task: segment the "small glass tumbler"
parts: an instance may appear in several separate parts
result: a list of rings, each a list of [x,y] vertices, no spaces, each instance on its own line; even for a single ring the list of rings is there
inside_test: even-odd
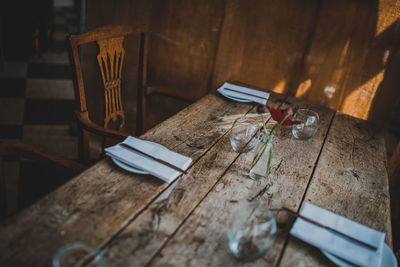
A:
[[[65,246],[58,250],[56,254],[53,259],[53,267],[71,267],[80,266],[101,267],[105,267],[107,266],[105,254],[101,249],[85,243],[79,242],[75,242],[77,243],[72,243]]]
[[[234,212],[228,224],[227,237],[228,235],[229,248],[233,255],[240,260],[251,261],[263,256],[263,255],[269,251],[275,240],[276,232],[277,230],[275,217],[268,207],[268,206],[257,200],[249,202],[241,202]]]
[[[244,117],[240,117],[235,120],[232,127],[230,134],[230,141],[233,149],[237,152],[246,153],[250,151],[254,148],[257,143],[255,136],[260,128],[261,124],[258,120],[252,118]]]
[[[301,123],[297,124],[296,124],[292,126],[292,133],[295,139],[303,140],[307,140],[315,135],[318,129],[319,119],[318,113],[314,111],[307,109],[299,109],[294,115],[293,120]]]

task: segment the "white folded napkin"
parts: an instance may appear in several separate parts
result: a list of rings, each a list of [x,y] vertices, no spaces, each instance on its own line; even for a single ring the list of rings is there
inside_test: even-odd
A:
[[[181,172],[141,154],[123,147],[118,144],[111,147],[105,148],[106,154],[128,165],[144,170],[168,183],[173,182],[176,178],[182,174]],[[169,163],[183,170],[187,169],[192,161],[192,159],[170,150],[165,147],[155,143],[129,136],[122,143],[128,144],[138,150]]]
[[[382,258],[382,252],[384,243],[385,233],[373,229],[319,207],[309,203],[305,203],[300,213],[303,216],[327,226],[352,237],[378,248],[376,251],[371,250],[331,232],[323,228],[319,227],[298,217],[290,231],[290,233],[294,236],[312,245],[357,265],[364,266],[380,266]]]
[[[266,104],[269,97],[269,93],[257,90],[252,89],[245,87],[236,85],[226,82],[216,90],[224,96],[230,96],[236,98],[238,98],[255,102],[265,105]],[[233,90],[235,91],[230,91]],[[234,92],[237,91],[239,92]]]

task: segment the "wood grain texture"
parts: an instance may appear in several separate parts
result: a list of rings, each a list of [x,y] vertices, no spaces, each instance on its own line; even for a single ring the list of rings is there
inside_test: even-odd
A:
[[[152,259],[158,250],[163,246],[179,227],[182,222],[188,217],[190,213],[215,184],[223,174],[238,154],[232,150],[228,133],[199,161],[194,165],[186,179],[180,179],[167,198],[160,201],[156,201],[120,234],[114,239],[110,245],[106,247],[108,257],[111,262],[115,261],[122,266],[142,266]]]
[[[384,0],[379,2],[379,8],[375,38],[372,44],[370,56],[373,60],[368,59],[372,64],[368,64],[368,68],[373,68],[373,62],[377,62],[379,66],[384,66],[384,74],[381,83],[377,85],[378,87],[368,112],[368,120],[375,122],[380,125],[389,122],[393,117],[395,115],[393,111],[399,104],[399,96],[397,86],[400,82],[397,70],[400,63],[400,55],[399,51],[400,43],[400,1]]]
[[[96,134],[104,138],[109,137],[111,125],[118,129],[120,137],[125,129],[125,115],[121,95],[121,84],[123,64],[125,56],[125,51],[123,44],[126,37],[134,33],[141,33],[143,27],[139,27],[135,28],[124,25],[108,25],[103,27],[99,27],[81,34],[72,34],[67,37],[71,67],[73,74],[73,80],[75,92],[76,110],[79,134],[79,160],[84,163],[89,165],[90,160],[89,155],[89,144],[90,138],[86,130]],[[79,55],[79,49],[85,48],[87,44],[95,44],[100,48],[96,57],[98,64],[99,71],[98,80],[102,79],[103,85],[98,88],[103,88],[103,93],[104,97],[102,101],[97,104],[102,103],[105,110],[102,122],[97,125],[91,120],[90,111],[87,107],[87,100],[92,98],[85,86],[87,82],[85,74],[81,66],[81,55]]]
[[[305,195],[304,202],[309,202],[365,225],[386,233],[386,243],[392,247],[390,215],[390,201],[386,168],[386,155],[382,129],[370,125],[363,121],[345,115],[337,112],[333,122],[309,187]],[[281,265],[286,266],[300,265],[321,260],[316,255],[314,248],[295,242],[290,238],[282,259]],[[325,264],[320,265],[328,264],[328,260],[324,260]]]
[[[232,163],[239,155],[232,149],[229,138],[229,132],[227,132],[191,169],[186,179],[180,179],[172,190],[166,195],[157,200],[122,232],[112,240],[111,244],[107,245],[105,249],[111,262],[123,266],[139,266],[144,265],[151,260],[159,249],[163,246],[195,208],[208,193],[215,184],[225,173]],[[217,118],[219,127],[230,129],[234,120],[239,116],[245,115],[243,114],[226,114],[225,116]],[[272,94],[270,100],[272,104],[278,105],[283,100],[281,96]],[[259,120],[259,116],[253,113],[248,115]],[[210,129],[199,129],[207,135]]]
[[[394,93],[396,83],[398,78],[393,76],[393,67],[399,63],[397,52],[399,27],[398,22],[400,15],[399,1],[321,1],[313,36],[310,38],[309,51],[304,52],[304,69],[296,86],[292,88],[292,93],[308,101],[321,104],[359,118],[371,120],[380,125],[385,125],[391,117],[386,114],[391,114],[399,100],[399,96]]]
[[[227,80],[235,80],[248,83],[280,93],[286,92],[291,85],[295,74],[301,71],[301,61],[308,42],[308,37],[316,16],[318,1],[309,0],[300,2],[291,0],[262,2],[258,1],[241,1],[227,1],[225,9],[225,16],[220,38],[213,77],[212,89],[216,89]]]
[[[123,47],[124,36],[96,41],[99,47],[99,52],[97,58],[105,91],[105,98],[106,110],[104,122],[104,127],[107,128],[110,121],[114,122],[120,119],[120,121],[118,129],[122,130],[125,126],[125,115],[121,98],[121,82],[122,70],[125,54],[125,50]]]
[[[261,183],[255,182],[246,176],[253,157],[252,153],[243,154],[236,160],[192,214],[150,264],[156,266],[203,266],[240,265],[244,262],[237,261],[229,252],[227,246],[226,229],[229,218],[239,202],[249,199],[258,198],[267,203],[271,209],[275,211],[279,229],[275,244],[266,256],[247,265],[273,265],[278,259],[288,232],[289,218],[285,213],[277,211],[283,206],[297,209],[306,188],[319,152],[331,121],[334,111],[320,107],[307,105],[294,99],[290,99],[285,105],[297,107],[311,107],[319,111],[322,119],[320,129],[314,138],[306,142],[292,140],[290,129],[283,129],[273,140],[275,150],[271,166],[271,172],[267,180]]]
[[[320,127],[316,135],[308,141],[292,140],[290,129],[283,127],[273,139],[275,150],[269,179],[262,182],[256,182],[246,177],[253,157],[252,153],[234,154],[229,141],[229,131],[234,119],[245,114],[256,117],[254,104],[234,102],[219,95],[210,94],[144,134],[143,139],[153,141],[192,158],[193,164],[186,175],[182,176],[171,186],[153,177],[129,173],[118,168],[108,159],[100,162],[15,216],[0,224],[0,266],[48,266],[57,249],[66,244],[77,241],[87,242],[105,248],[111,265],[120,266],[173,266],[244,265],[227,251],[226,228],[229,217],[240,201],[257,198],[266,203],[275,213],[278,226],[277,238],[271,250],[262,258],[246,265],[321,265],[330,264],[323,255],[314,248],[288,237],[288,232],[293,220],[279,209],[284,206],[297,211],[305,200],[322,205],[350,218],[387,232],[387,242],[391,243],[390,212],[383,137],[380,129],[368,123],[298,99],[272,94],[269,104],[275,107],[313,108],[320,114]]]
[[[93,29],[77,35],[73,34],[68,36],[69,51],[73,73],[75,92],[77,107],[76,113],[79,125],[80,144],[79,153],[79,157],[82,162],[88,164],[90,160],[88,156],[89,146],[88,138],[84,136],[83,128],[86,130],[103,138],[103,146],[108,143],[115,144],[115,139],[112,143],[105,139],[113,135],[117,135],[117,140],[127,136],[125,109],[123,104],[121,91],[130,92],[130,88],[125,88],[121,89],[123,70],[127,67],[125,63],[126,50],[124,46],[124,42],[131,37],[139,37],[139,49],[128,49],[129,55],[137,53],[138,59],[136,64],[133,66],[137,68],[137,102],[136,111],[137,115],[135,131],[135,136],[141,135],[147,120],[147,97],[151,94],[160,94],[181,100],[189,100],[184,94],[178,90],[164,86],[151,86],[147,84],[148,40],[149,33],[145,32],[145,26],[133,27],[125,25],[107,25],[102,27],[97,27]],[[84,72],[81,67],[81,59],[79,53],[79,49],[85,49],[94,43],[98,45],[98,53],[96,57],[98,70],[98,79],[102,79],[104,92],[104,98],[102,102],[97,103],[97,105],[104,104],[105,112],[105,116],[102,124],[103,128],[95,123],[91,119],[91,113],[87,106],[86,100],[92,98],[84,86],[89,82],[85,78]],[[90,65],[89,60],[86,60],[86,65]],[[195,101],[189,101],[190,104]]]
[[[149,82],[176,88],[190,98],[197,99],[209,91],[215,91],[224,81],[233,80],[247,83],[280,93],[286,93],[382,125],[387,123],[400,99],[396,86],[400,81],[397,71],[400,62],[399,41],[400,0],[334,1],[326,0],[242,1],[238,0],[226,1],[159,1],[127,0],[112,2],[102,1],[88,1],[87,28],[112,23],[121,23],[133,25],[145,24],[155,35],[150,41]],[[162,99],[170,104],[160,105],[161,101],[153,100],[149,107],[151,120],[150,127],[158,122],[182,109],[184,105],[175,104],[173,99]],[[134,111],[129,106],[135,103],[137,96],[129,95],[127,121],[135,121]],[[138,77],[130,76],[125,82],[132,84]],[[96,102],[87,103],[97,112]],[[90,89],[92,94],[97,95],[95,89]],[[89,67],[88,76],[93,71]]]
[[[98,27],[112,24],[117,25],[129,25],[135,28],[140,27],[147,31],[152,11],[152,6],[150,1],[142,0],[121,0],[113,2],[105,0],[87,0],[85,29],[90,30]],[[126,130],[131,133],[135,132],[137,97],[137,90],[138,70],[137,66],[138,58],[139,38],[134,35],[124,40],[124,46],[127,50],[125,62],[126,66],[123,70],[121,80],[121,88],[129,88],[129,90],[122,90],[122,101],[125,109],[126,121]],[[97,61],[98,48],[94,44],[83,48],[84,58],[82,66],[85,70],[85,79],[87,82],[85,85],[86,93],[91,96],[87,100],[87,105],[88,109],[91,113],[90,119],[102,126],[105,112],[105,106],[98,103],[104,103],[104,92],[98,88],[103,88],[102,82],[99,78],[99,69],[93,62]]]
[[[152,11],[150,27],[153,34],[150,41],[149,68],[148,79],[150,84],[158,84],[167,86],[178,89],[185,93],[188,97],[195,100],[205,95],[210,90],[209,85],[209,80],[211,76],[222,21],[224,12],[224,1],[220,0],[215,1],[211,0],[201,1],[170,0],[164,1],[156,0],[152,2]]]
[[[153,177],[129,173],[120,169],[107,159],[100,162],[91,168],[84,172],[16,216],[2,223],[0,237],[0,265],[8,266],[23,265],[28,263],[32,266],[42,266],[49,265],[57,249],[70,242],[81,241],[100,246],[105,243],[143,209],[153,199],[169,185]],[[177,115],[146,133],[142,138],[159,143],[177,152],[190,157],[195,161],[199,158],[223,135],[229,130],[230,122],[225,122],[224,118],[236,117],[249,111],[254,105],[244,105],[213,95],[209,95],[198,103],[187,108],[184,112]]]

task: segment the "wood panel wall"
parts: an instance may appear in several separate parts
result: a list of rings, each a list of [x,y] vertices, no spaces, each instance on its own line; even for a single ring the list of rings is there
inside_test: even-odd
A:
[[[400,70],[400,0],[303,0],[273,0],[267,1],[245,0],[121,0],[117,1],[87,0],[87,29],[111,23],[136,25],[145,24],[152,33],[150,41],[149,80],[180,89],[195,99],[217,89],[224,81],[235,80],[277,92],[293,95],[385,126],[399,101]],[[153,116],[153,124],[159,122],[185,106],[163,99],[153,101],[152,111],[160,111],[161,115]],[[126,84],[135,91],[135,75],[133,69],[127,73]],[[135,94],[128,93],[131,99],[127,103],[133,119]],[[87,67],[88,75],[95,76],[95,70]],[[133,41],[128,47],[136,47]],[[96,109],[97,102],[91,105]]]

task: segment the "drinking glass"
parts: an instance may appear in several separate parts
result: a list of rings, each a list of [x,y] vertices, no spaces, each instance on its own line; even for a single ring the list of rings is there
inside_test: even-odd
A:
[[[234,212],[228,224],[227,237],[228,235],[229,248],[233,255],[239,259],[247,261],[254,260],[262,256],[269,251],[274,242],[277,230],[275,217],[266,204],[262,203],[258,199],[250,202],[241,202]]]
[[[314,111],[307,109],[299,109],[294,115],[293,120],[301,123],[297,124],[296,124],[292,126],[292,133],[294,137],[295,138],[301,140],[306,140],[314,136],[316,133],[318,129],[319,119],[318,113]]]
[[[92,267],[105,267],[107,266],[106,262],[106,258],[104,253],[101,249],[85,243],[80,242],[76,242],[65,246],[58,250],[56,254],[53,259],[53,267],[91,266]]]
[[[257,143],[255,136],[259,131],[261,127],[261,123],[257,120],[252,118],[244,117],[240,117],[235,120],[232,127],[230,134],[230,141],[233,149],[237,152],[241,152],[245,153],[250,151],[254,148]]]

